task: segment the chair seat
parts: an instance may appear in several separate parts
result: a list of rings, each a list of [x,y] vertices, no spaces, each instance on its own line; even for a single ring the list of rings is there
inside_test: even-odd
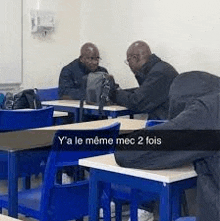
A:
[[[41,187],[38,188],[32,189],[31,189],[19,192],[18,195],[18,199],[19,209],[18,207],[19,212],[28,215],[26,216],[30,215],[35,218],[38,219],[39,219],[40,204],[41,196]],[[8,195],[4,195],[0,196],[1,207],[6,208],[8,208]]]
[[[57,185],[52,191],[52,195],[56,193],[57,197],[55,198],[51,196],[52,206],[50,207],[54,208],[49,210],[52,216],[47,220],[54,220],[58,221],[64,220],[68,220],[74,217],[78,219],[84,216],[88,215],[88,203],[89,185],[88,180],[84,180],[76,183],[68,184],[64,185]],[[18,212],[34,218],[40,220],[41,215],[40,210],[41,198],[42,188],[38,186],[38,188],[20,191],[18,194]],[[8,208],[8,195],[2,195],[0,198],[0,207]],[[62,201],[62,205],[60,205],[60,201]],[[56,209],[56,208],[60,208],[60,211]]]

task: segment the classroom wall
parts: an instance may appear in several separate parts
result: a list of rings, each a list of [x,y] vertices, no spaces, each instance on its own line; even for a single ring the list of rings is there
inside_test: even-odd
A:
[[[220,43],[219,39],[220,35],[220,0],[211,0],[207,1],[203,0],[168,0],[164,1],[158,0],[139,0],[135,1],[129,0],[110,0],[96,0],[90,1],[86,0],[82,0],[81,13],[81,27],[80,38],[81,42],[88,41],[94,41],[99,47],[101,52],[102,62],[109,70],[123,87],[128,87],[131,85],[136,85],[134,78],[128,67],[124,63],[128,46],[134,41],[139,40],[143,40],[149,43],[153,53],[155,53],[164,60],[170,62],[180,72],[195,70],[200,70],[207,71],[220,76]]]
[[[24,13],[23,18],[24,22],[23,27],[23,54],[24,59],[23,70],[23,81],[22,88],[29,88],[36,87],[40,88],[57,86],[60,72],[62,67],[72,61],[74,58],[79,56],[79,43],[80,1],[64,0],[23,0]],[[36,34],[31,34],[31,18],[30,14],[31,10],[49,11],[54,13],[55,23],[55,28],[54,32],[48,34],[44,37]]]
[[[0,3],[0,86],[8,87],[5,84],[21,83],[22,79],[22,55],[21,38],[22,40],[21,11],[22,5],[20,0],[16,1],[12,0],[1,0]]]
[[[220,56],[220,43],[219,39],[220,35],[220,0],[211,0],[207,1],[203,0],[168,0],[164,1],[158,0],[92,0],[80,0],[76,1],[68,0],[23,0],[23,81],[22,88],[57,86],[60,71],[63,66],[79,56],[79,50],[81,45],[88,41],[94,42],[100,50],[101,60],[100,64],[108,68],[110,74],[113,74],[116,80],[122,88],[137,86],[137,83],[129,68],[124,62],[126,58],[126,51],[128,47],[133,41],[142,40],[148,42],[153,52],[166,61],[170,62],[180,72],[195,70],[204,70],[220,76],[220,64],[219,60]],[[44,39],[31,35],[31,26],[30,11],[34,9],[47,10],[55,13],[55,31]]]

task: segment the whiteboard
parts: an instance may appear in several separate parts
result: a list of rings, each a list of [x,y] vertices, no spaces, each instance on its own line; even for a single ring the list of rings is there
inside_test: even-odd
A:
[[[22,83],[22,0],[1,0],[0,3],[0,84],[15,84]]]

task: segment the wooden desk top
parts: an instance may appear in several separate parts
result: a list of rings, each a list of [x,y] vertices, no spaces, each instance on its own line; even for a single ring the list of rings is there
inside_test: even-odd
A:
[[[146,121],[144,120],[130,119],[124,118],[120,118],[120,117],[118,118],[102,120],[99,120],[87,122],[70,124],[54,126],[50,127],[47,127],[35,129],[32,130],[60,130],[58,129],[69,130],[73,129],[76,130],[81,130],[90,129],[90,130],[103,127],[104,126],[108,126],[112,124],[112,123],[119,122],[121,123],[120,130],[120,131],[124,130],[128,130],[132,131],[140,129],[145,128]]]
[[[20,219],[16,219],[5,215],[0,214],[0,221],[17,221]]]
[[[80,101],[78,100],[53,100],[51,101],[43,101],[42,104],[44,105],[61,106],[68,107],[72,107],[79,108],[80,106]],[[103,109],[105,110],[114,111],[118,111],[127,110],[127,108],[122,106],[115,105],[112,105],[108,106],[104,106]],[[83,108],[86,109],[91,109],[98,110],[99,107],[95,105],[89,105],[84,102],[84,104]]]
[[[141,178],[158,181],[161,182],[170,183],[190,178],[194,177],[198,176],[197,175],[192,165],[182,167],[173,169],[155,170],[148,170],[134,169],[121,167],[117,165],[114,156],[114,154],[108,154],[106,155],[105,155],[93,157],[81,159],[79,161],[79,165],[98,169],[113,172],[119,173]]]
[[[145,120],[139,120],[120,118],[114,118],[116,119],[111,119],[96,121],[94,121],[79,123],[63,125],[48,127],[40,128],[36,129],[4,133],[0,133],[0,150],[11,151],[15,151],[27,149],[31,149],[41,147],[50,146],[52,143],[54,135],[57,130],[79,130],[94,129],[109,125],[115,122],[120,122],[121,124],[120,130],[136,130],[141,129],[145,127]]]

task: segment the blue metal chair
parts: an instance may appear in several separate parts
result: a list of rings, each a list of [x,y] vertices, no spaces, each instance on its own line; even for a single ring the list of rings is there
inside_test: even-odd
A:
[[[54,87],[52,88],[39,89],[38,88],[37,93],[39,97],[40,101],[46,101],[55,100],[59,100],[58,89],[58,87]],[[64,116],[54,117],[54,125],[60,125],[68,123],[70,123],[74,122],[69,119],[72,118],[68,115],[66,116]]]
[[[176,221],[196,221],[196,217],[182,217],[175,220]]]
[[[147,120],[146,123],[146,127],[156,126],[156,125],[168,122],[168,120]]]
[[[53,123],[53,114],[54,108],[52,107],[45,107],[47,108],[37,109],[28,109],[8,110],[0,110],[0,132],[13,131],[28,129],[34,128],[38,128],[47,126],[51,126]]]
[[[4,93],[0,92],[0,109],[1,109],[4,103],[4,99],[5,97]]]
[[[55,87],[51,88],[39,89],[38,88],[37,93],[39,97],[40,101],[58,100],[59,99],[58,92],[58,87]]]
[[[47,107],[45,108],[40,109],[16,110],[0,110],[0,132],[5,132],[22,130],[34,128],[38,128],[48,126],[52,126],[53,124],[53,114],[54,108],[52,107]],[[0,152],[0,180],[7,179],[8,175],[8,156],[5,152],[1,151]],[[27,175],[26,177],[25,175],[24,188],[29,188],[30,186],[30,179]],[[39,173],[41,172],[40,170]]]
[[[89,157],[108,153],[114,151],[114,148],[119,131],[120,123],[115,123],[109,126],[94,130],[76,131],[72,130],[68,131],[63,131],[61,130],[56,132],[54,139],[51,152],[48,159],[45,171],[44,181],[41,188],[20,191],[18,197],[19,205],[18,209],[19,213],[44,221],[58,221],[74,219],[80,219],[84,216],[88,215],[88,205],[89,183],[88,179],[77,180],[70,184],[58,184],[56,181],[56,177],[57,171],[66,166],[77,166],[79,158]],[[8,195],[0,197],[0,206],[7,209],[7,203]],[[78,142],[80,138],[82,142]]]

